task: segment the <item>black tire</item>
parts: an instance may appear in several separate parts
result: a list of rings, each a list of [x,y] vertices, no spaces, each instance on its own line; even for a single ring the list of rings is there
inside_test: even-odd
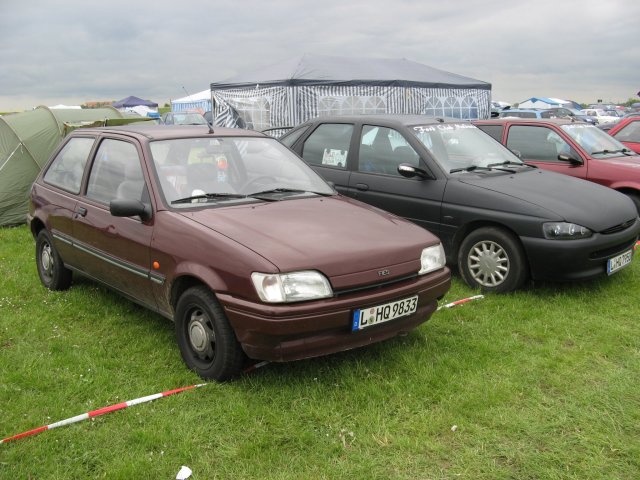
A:
[[[214,294],[207,288],[203,286],[197,286],[186,290],[178,300],[175,316],[175,325],[177,342],[184,362],[202,378],[220,381],[228,380],[240,374],[245,357],[225,314]]]
[[[54,246],[51,237],[47,231],[43,229],[38,234],[36,238],[36,261],[39,278],[44,286],[51,290],[65,290],[70,287],[72,279],[72,272],[64,266],[64,263]]]
[[[469,233],[462,243],[458,255],[458,267],[461,275],[466,283],[473,288],[478,288],[485,292],[506,293],[520,288],[527,279],[529,274],[524,252],[518,240],[510,233],[502,229],[494,227],[483,227]]]

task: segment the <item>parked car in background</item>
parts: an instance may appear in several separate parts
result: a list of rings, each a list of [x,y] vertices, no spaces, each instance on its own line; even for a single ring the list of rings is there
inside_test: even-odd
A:
[[[521,287],[527,279],[572,281],[610,274],[629,262],[640,230],[640,220],[632,202],[625,196],[605,187],[527,165],[511,152],[467,121],[397,115],[324,116],[307,122],[282,135],[281,141],[295,151],[342,194],[371,204],[411,220],[435,233],[443,242],[449,265],[456,266],[462,277],[470,286],[491,292],[507,292]]]
[[[587,115],[597,118],[599,124],[605,124],[614,123],[618,121],[620,117],[616,115],[612,115],[608,114],[605,110],[599,109],[583,109],[583,112]]]
[[[540,168],[591,181],[619,191],[631,198],[640,212],[640,156],[597,127],[588,124],[562,119],[532,120],[515,119],[475,120],[475,125],[518,154],[523,161]]]
[[[75,130],[61,145],[32,186],[28,221],[36,243],[36,264],[41,283],[53,291],[70,287],[73,271],[96,280],[175,322],[176,338],[185,363],[203,377],[224,380],[240,373],[246,357],[272,361],[287,361],[318,356],[368,345],[409,331],[426,321],[450,286],[450,271],[445,266],[444,249],[436,236],[404,219],[340,195],[280,142],[257,132],[219,128],[150,126]]]
[[[165,125],[207,125],[207,122],[202,114],[195,112],[168,112],[162,115],[162,120]]]
[[[529,108],[531,109],[510,108],[500,111],[498,117],[501,118],[555,118],[557,114],[547,111],[548,110]]]
[[[608,134],[612,136],[632,150],[640,154],[640,115],[636,116],[630,116],[623,118],[608,131]]]

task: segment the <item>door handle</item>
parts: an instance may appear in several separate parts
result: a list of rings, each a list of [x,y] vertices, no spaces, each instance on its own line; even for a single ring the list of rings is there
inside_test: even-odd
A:
[[[75,213],[76,213],[76,218],[79,217],[85,217],[87,213],[87,209],[83,207],[78,207]]]
[[[356,183],[356,189],[362,191],[366,191],[369,189],[369,185],[362,183]]]

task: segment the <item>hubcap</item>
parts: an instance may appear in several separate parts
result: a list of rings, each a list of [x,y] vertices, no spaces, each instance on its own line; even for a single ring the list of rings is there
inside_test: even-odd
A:
[[[46,276],[51,277],[53,269],[53,261],[51,247],[48,243],[42,246],[41,257],[41,264],[43,272]]]
[[[471,249],[467,260],[467,264],[472,277],[478,284],[484,287],[494,287],[504,282],[509,272],[510,265],[508,256],[505,250],[498,244],[492,241],[485,240],[477,243]]]
[[[191,314],[188,326],[188,334],[191,347],[196,356],[203,360],[210,360],[214,357],[215,334],[208,316],[201,309],[195,309]]]

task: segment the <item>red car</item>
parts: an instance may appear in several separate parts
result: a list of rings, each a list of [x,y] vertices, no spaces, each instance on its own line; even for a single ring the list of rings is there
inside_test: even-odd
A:
[[[528,164],[591,181],[612,188],[631,197],[640,213],[640,156],[604,131],[590,124],[563,119],[512,119],[475,120],[475,125],[519,155],[522,160]]]
[[[608,131],[608,134],[612,136],[637,153],[640,153],[640,116],[622,118],[619,122]]]
[[[427,320],[436,309],[438,301],[451,286],[441,241],[428,231],[404,219],[340,195],[296,155],[273,138],[245,130],[202,127],[142,125],[118,128],[80,129],[69,135],[32,185],[28,222],[36,242],[36,264],[41,282],[51,290],[69,289],[73,273],[89,277],[175,322],[176,338],[185,363],[203,377],[224,380],[241,372],[245,359],[276,361],[303,359],[363,346],[410,331]]]

